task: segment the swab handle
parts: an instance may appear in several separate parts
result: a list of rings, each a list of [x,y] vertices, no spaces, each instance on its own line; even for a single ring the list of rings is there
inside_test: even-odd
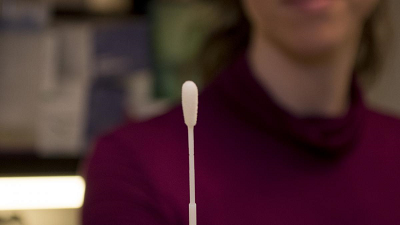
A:
[[[189,225],[196,225],[196,203],[190,203],[189,206]]]

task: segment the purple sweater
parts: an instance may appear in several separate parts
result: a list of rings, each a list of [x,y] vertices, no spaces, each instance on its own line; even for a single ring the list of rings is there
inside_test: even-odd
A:
[[[286,112],[275,103],[254,79],[245,58],[241,58],[227,69],[200,95],[199,102],[198,122],[195,128],[195,153],[197,220],[199,225],[343,225],[363,225],[368,224],[385,225],[400,224],[400,121],[370,110],[364,104],[357,85],[353,81],[351,109],[344,117],[332,119],[316,118],[299,119]],[[83,210],[83,225],[188,225],[189,172],[187,132],[181,107],[177,107],[169,113],[147,122],[137,124],[131,123],[99,139],[87,164],[86,173],[87,188]]]

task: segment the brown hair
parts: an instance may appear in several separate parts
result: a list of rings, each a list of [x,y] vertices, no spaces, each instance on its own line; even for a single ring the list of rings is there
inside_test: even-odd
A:
[[[246,17],[241,4],[241,0],[217,0],[217,7],[219,7],[222,17],[222,22],[218,25],[205,42],[199,58],[204,77],[203,78],[206,84],[218,73],[225,67],[232,63],[248,46],[250,35],[250,24]],[[368,83],[372,82],[381,68],[391,35],[391,28],[387,11],[387,0],[381,0],[375,10],[365,24],[361,40],[356,64],[354,69],[357,74],[361,74],[361,78],[365,79]]]

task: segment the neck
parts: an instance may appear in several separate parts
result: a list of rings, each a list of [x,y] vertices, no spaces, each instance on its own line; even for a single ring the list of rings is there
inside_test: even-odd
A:
[[[328,117],[338,117],[345,114],[349,108],[350,91],[350,87],[353,71],[353,67],[356,55],[357,49],[348,46],[357,46],[352,43],[328,55],[317,61],[308,61],[303,59],[298,60],[294,57],[290,57],[282,51],[269,43],[260,35],[254,34],[251,40],[248,53],[249,64],[253,71],[257,80],[277,103],[286,110],[299,117],[317,116]]]

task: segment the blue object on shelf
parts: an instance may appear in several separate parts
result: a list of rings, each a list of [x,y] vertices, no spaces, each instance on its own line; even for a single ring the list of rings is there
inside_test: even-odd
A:
[[[128,76],[130,76],[136,72],[150,67],[149,29],[146,20],[136,20],[136,21],[114,25],[102,25],[95,28],[94,35],[94,69],[93,80],[89,98],[89,102],[87,134],[88,140],[91,141],[99,135],[107,131],[124,122],[127,118],[125,110],[124,99],[125,94],[124,79]]]

